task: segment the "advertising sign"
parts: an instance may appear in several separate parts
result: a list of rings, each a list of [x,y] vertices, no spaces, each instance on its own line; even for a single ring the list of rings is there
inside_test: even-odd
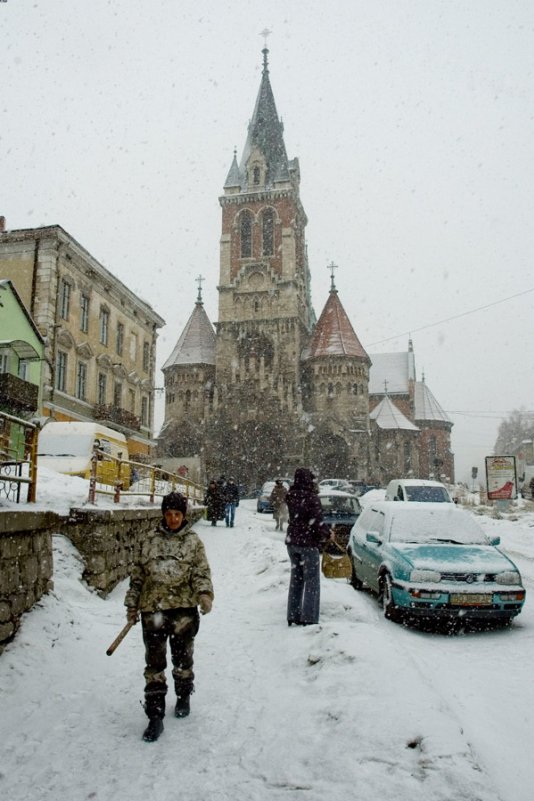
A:
[[[488,500],[514,500],[517,496],[517,488],[515,456],[490,456],[485,458]]]

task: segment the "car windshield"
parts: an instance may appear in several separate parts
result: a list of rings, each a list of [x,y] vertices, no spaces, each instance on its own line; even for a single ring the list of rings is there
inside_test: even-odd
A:
[[[453,507],[451,510],[444,514],[433,510],[424,510],[418,509],[417,512],[397,513],[391,519],[390,542],[404,542],[425,543],[440,542],[456,544],[489,544],[486,536],[474,519]]]
[[[441,487],[416,485],[412,486],[405,486],[406,499],[410,501],[435,502],[450,502],[450,498],[445,488]]]
[[[324,513],[328,513],[354,515],[358,515],[360,511],[360,507],[356,498],[348,496],[344,496],[320,495],[320,501]]]

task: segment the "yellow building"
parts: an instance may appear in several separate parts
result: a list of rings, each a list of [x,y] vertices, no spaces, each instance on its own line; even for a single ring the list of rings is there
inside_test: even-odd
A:
[[[153,442],[155,356],[157,332],[165,322],[147,303],[141,300],[103,266],[59,225],[28,229],[6,231],[4,219],[0,217],[0,279],[10,279],[45,340],[45,354],[42,414],[60,421],[98,421],[125,434],[128,440],[130,456],[146,457],[150,452]]]

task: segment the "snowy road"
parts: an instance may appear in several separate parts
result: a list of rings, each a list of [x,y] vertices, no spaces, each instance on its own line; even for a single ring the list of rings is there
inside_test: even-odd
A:
[[[453,801],[531,801],[534,782],[534,728],[529,716],[534,698],[531,676],[534,653],[534,617],[530,602],[510,630],[448,637],[400,627],[382,619],[376,600],[366,592],[358,593],[342,580],[323,580],[321,625],[304,629],[286,626],[285,613],[289,566],[283,541],[270,516],[256,514],[253,501],[240,504],[235,530],[198,524],[213,570],[216,598],[213,613],[203,619],[196,647],[196,685],[191,717],[180,721],[168,715],[161,739],[153,745],[140,741],[145,719],[141,706],[143,651],[139,627],[133,630],[111,659],[104,651],[123,624],[125,582],[104,601],[79,582],[80,567],[70,542],[57,537],[55,558],[56,590],[26,617],[21,632],[0,658],[1,741],[0,796],[9,801],[128,801],[180,799],[187,801],[274,801],[297,798],[306,801]],[[528,525],[485,519],[484,527],[504,535],[529,584],[534,582],[534,561]]]

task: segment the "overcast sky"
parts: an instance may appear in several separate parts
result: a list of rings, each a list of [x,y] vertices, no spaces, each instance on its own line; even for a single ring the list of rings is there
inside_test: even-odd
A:
[[[367,352],[405,350],[412,332],[417,370],[454,422],[453,443],[459,480],[491,453],[500,419],[515,408],[534,409],[534,4],[529,0],[305,0],[212,2],[171,0],[9,0],[0,3],[1,114],[0,209],[10,229],[59,224],[168,321],[158,340],[158,366],[167,359],[195,303],[197,274],[204,275],[204,304],[211,321],[217,321],[221,212],[218,201],[236,146],[240,157],[260,82],[264,28],[269,29],[270,76],[279,115],[283,117],[288,157],[300,159],[302,201],[309,219],[307,235],[314,307],[318,316],[329,294],[328,262],[335,261],[338,293]]]

